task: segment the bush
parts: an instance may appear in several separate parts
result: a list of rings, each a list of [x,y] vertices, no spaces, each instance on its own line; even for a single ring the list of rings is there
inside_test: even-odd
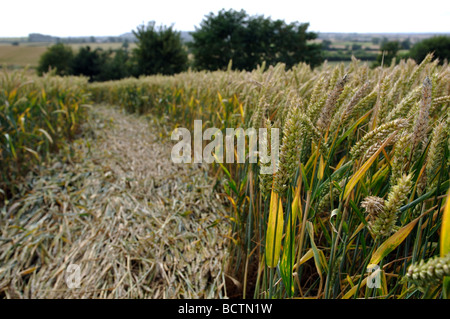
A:
[[[46,52],[41,56],[37,69],[38,74],[41,75],[51,69],[54,69],[57,75],[67,75],[71,74],[72,61],[74,56],[71,48],[60,43],[52,46],[48,48]]]
[[[115,50],[109,50],[105,51],[99,48],[92,50],[89,46],[83,47],[74,55],[70,47],[66,47],[62,44],[58,44],[48,49],[41,57],[41,62],[38,68],[38,74],[41,75],[52,67],[57,75],[80,75],[87,76],[91,82],[96,81],[101,81],[118,80],[130,76],[132,67],[131,59],[128,52],[125,47]]]
[[[122,48],[114,51],[108,51],[106,54],[102,69],[96,80],[98,81],[102,81],[117,80],[128,77],[131,75],[130,71],[132,68],[131,60],[128,51]]]
[[[450,61],[450,37],[446,36],[437,36],[422,41],[415,44],[411,49],[409,55],[412,58],[419,64],[426,56],[430,52],[434,52],[434,57],[439,59],[441,65],[445,59]]]

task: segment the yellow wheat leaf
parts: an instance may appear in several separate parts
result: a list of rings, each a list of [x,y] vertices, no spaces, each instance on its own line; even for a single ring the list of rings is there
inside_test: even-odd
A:
[[[384,148],[385,146],[389,144],[390,141],[394,138],[395,134],[392,134],[369,159],[361,166],[359,170],[355,173],[347,184],[344,193],[344,200],[348,197],[352,190],[356,185],[360,179],[364,176],[367,171]]]
[[[356,290],[358,287],[358,285],[354,285],[342,298],[343,299],[348,299],[355,295]],[[363,279],[361,283],[360,288],[362,288],[366,285],[367,279],[366,277],[365,279]]]
[[[386,256],[402,243],[412,230],[418,221],[420,217],[419,217],[400,229],[393,235],[390,237],[374,252],[370,261],[371,264],[377,264]]]
[[[311,259],[314,255],[314,253],[311,247],[302,257],[299,262],[299,263],[298,267],[299,266]]]
[[[265,251],[266,263],[268,267],[276,267],[280,256],[281,244],[283,228],[284,221],[283,214],[282,204],[281,199],[278,195],[272,191],[268,221],[268,224],[266,238],[266,247]]]
[[[318,176],[319,180],[322,180],[323,178],[324,173],[325,165],[323,158],[322,154],[321,156],[320,154],[319,167]]]
[[[295,244],[294,240],[295,234],[295,230],[297,222],[297,217],[301,215],[299,201],[300,201],[299,197],[300,195],[299,188],[298,186],[294,192],[296,194],[291,205],[292,209],[287,223],[286,230],[286,235],[284,239],[283,251],[280,263],[280,272],[282,276],[285,286],[288,287],[290,286],[290,292],[292,296],[294,292],[294,282],[292,279],[292,272],[294,267],[295,257]]]
[[[450,192],[449,190],[447,197],[446,204],[443,215],[442,220],[441,232],[440,237],[440,253],[441,257],[443,257],[450,252]]]

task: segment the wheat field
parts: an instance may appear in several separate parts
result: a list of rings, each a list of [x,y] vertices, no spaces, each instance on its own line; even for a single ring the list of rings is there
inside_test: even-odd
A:
[[[177,127],[194,128],[194,120],[202,120],[205,128],[279,128],[281,133],[278,169],[275,174],[260,174],[261,163],[212,163],[203,167],[205,177],[215,181],[201,214],[193,214],[201,228],[226,239],[227,254],[196,251],[193,259],[215,261],[220,273],[196,279],[194,272],[180,270],[158,290],[140,288],[138,296],[175,298],[187,296],[260,298],[324,298],[328,299],[379,298],[383,299],[448,298],[450,291],[450,197],[449,193],[450,129],[449,109],[450,95],[450,68],[447,63],[440,64],[429,54],[420,65],[411,60],[373,69],[355,59],[350,64],[326,65],[313,70],[307,64],[299,64],[287,71],[284,65],[262,66],[251,72],[227,71],[205,72],[190,71],[173,76],[155,76],[101,83],[87,84],[85,79],[48,77],[25,85],[29,79],[3,77],[2,87],[7,87],[0,94],[2,182],[3,206],[2,217],[12,227],[14,214],[27,192],[17,185],[27,179],[23,176],[49,154],[64,150],[64,141],[70,142],[81,123],[88,122],[92,114],[80,106],[91,103],[94,110],[100,104],[117,106],[124,112],[133,113],[155,123],[161,141],[171,146],[170,133]],[[123,293],[114,297],[127,297],[136,285],[152,287],[158,276],[144,276],[143,281],[126,279],[126,261],[112,267],[119,278],[100,276],[95,286],[103,290],[113,281]],[[32,287],[39,287],[46,271],[35,273],[50,262],[42,253],[22,265],[32,278],[14,284],[14,293],[6,296],[21,296]],[[178,246],[177,240],[167,240],[163,249],[154,247],[163,264],[175,249],[180,258],[188,252],[187,245]],[[13,258],[16,248],[7,240],[0,249],[0,256],[4,263]],[[9,268],[0,270],[0,291],[7,291],[13,263]],[[151,202],[154,198],[139,186],[128,190]],[[147,270],[155,274],[152,262],[140,260],[138,275]],[[40,241],[43,250],[53,251],[52,241]],[[49,133],[54,125],[61,126],[64,135]],[[45,145],[58,137],[62,143],[53,147]],[[201,224],[208,216],[217,222]],[[112,211],[121,212],[120,203],[116,203]],[[126,167],[112,176],[127,174]],[[129,133],[128,140],[133,142],[138,136]],[[9,236],[9,227],[4,227],[3,237]],[[196,164],[179,164],[181,170]],[[58,240],[57,245],[64,247],[66,241]],[[171,161],[169,155],[158,164]],[[131,221],[127,227],[138,227]],[[22,250],[20,256],[31,256]],[[27,133],[37,136],[34,140]]]

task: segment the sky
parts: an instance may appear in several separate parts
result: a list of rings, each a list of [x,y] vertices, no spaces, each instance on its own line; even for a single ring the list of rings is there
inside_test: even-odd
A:
[[[379,0],[366,1],[362,0],[312,0],[306,1],[302,0],[292,1],[282,0],[260,1],[230,0],[226,1],[202,0],[187,0],[181,1],[163,0],[153,1],[131,0],[79,0],[75,1],[35,0],[2,1],[0,8],[0,37],[24,37],[31,33],[40,33],[59,37],[76,36],[115,36],[135,30],[137,26],[153,21],[158,25],[173,25],[177,31],[192,31],[199,26],[204,16],[211,12],[217,13],[221,9],[244,9],[248,14],[269,16],[273,19],[282,19],[288,22],[298,21],[310,23],[309,31],[322,32],[393,33],[450,33],[450,1],[438,0],[417,1]]]

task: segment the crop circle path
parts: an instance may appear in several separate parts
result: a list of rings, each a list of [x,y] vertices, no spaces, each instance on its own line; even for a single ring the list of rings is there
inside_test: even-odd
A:
[[[165,128],[154,118],[125,114],[118,108],[107,106],[93,106],[82,137],[74,141],[37,173],[27,176],[21,195],[1,208],[0,241],[0,296],[10,298],[217,298],[226,297],[224,267],[227,258],[226,239],[229,229],[223,201],[215,190],[215,181],[207,176],[205,167],[186,164],[173,164],[170,158],[172,144]],[[80,274],[68,271],[68,265],[77,265]],[[69,288],[68,281],[76,286]]]

